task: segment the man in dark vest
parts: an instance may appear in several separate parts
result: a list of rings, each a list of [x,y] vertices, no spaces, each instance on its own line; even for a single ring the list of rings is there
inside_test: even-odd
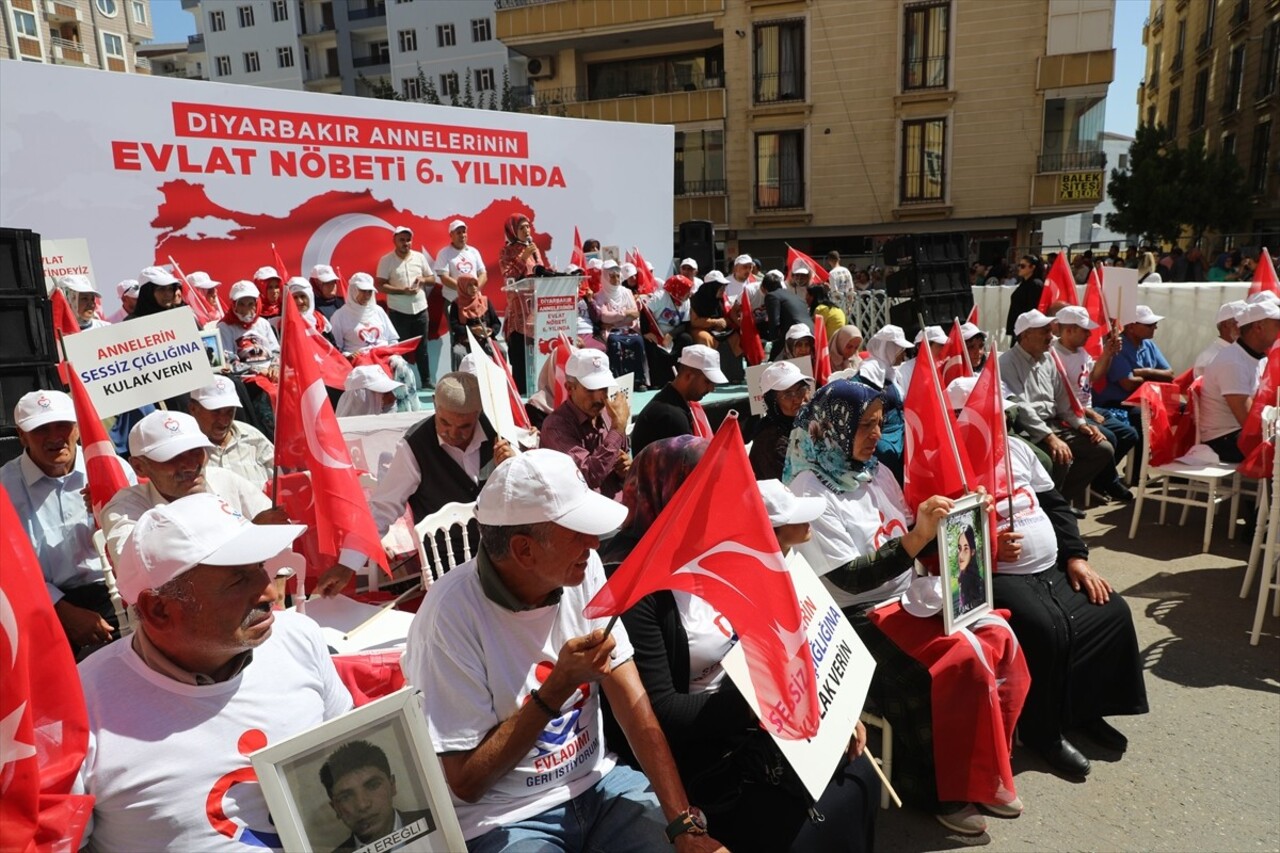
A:
[[[480,390],[476,376],[458,371],[442,377],[436,385],[433,415],[409,428],[397,446],[393,461],[374,489],[369,502],[380,535],[385,535],[390,526],[402,516],[407,503],[415,524],[450,502],[472,503],[495,466],[516,454],[509,442],[500,438],[481,410]],[[366,565],[371,555],[345,547],[337,564],[322,575],[315,591],[328,597],[336,594],[345,586],[356,568]],[[473,552],[479,536],[473,521],[469,534]],[[461,539],[451,545],[461,554]]]

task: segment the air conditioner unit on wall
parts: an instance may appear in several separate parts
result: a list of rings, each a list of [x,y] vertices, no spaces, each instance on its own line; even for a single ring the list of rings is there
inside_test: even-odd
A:
[[[526,67],[527,75],[529,79],[546,79],[555,77],[555,72],[553,58],[548,56],[542,57],[534,57],[529,60]]]

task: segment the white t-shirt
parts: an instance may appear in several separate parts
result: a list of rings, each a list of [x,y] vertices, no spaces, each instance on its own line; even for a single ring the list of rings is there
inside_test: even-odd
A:
[[[1059,342],[1054,341],[1053,346],[1063,364],[1067,378],[1070,380],[1072,389],[1081,405],[1086,409],[1092,407],[1092,394],[1091,373],[1096,360],[1082,346],[1073,352],[1064,347]]]
[[[677,305],[670,294],[663,290],[652,296],[648,301],[647,306],[658,324],[660,330],[663,335],[669,334],[676,326],[689,321],[690,313],[690,305],[687,299]]]
[[[1013,531],[1022,534],[1020,555],[1018,561],[997,563],[997,573],[1013,575],[1034,574],[1052,567],[1057,561],[1057,538],[1050,519],[1039,503],[1037,494],[1054,489],[1054,483],[1029,447],[1022,441],[1011,440],[1008,444],[1015,483],[1024,484],[1015,489]],[[1009,530],[1009,503],[1007,497],[996,501],[997,531],[1002,532]]]
[[[683,591],[673,591],[678,613],[687,636],[690,664],[690,681],[687,692],[694,694],[718,690],[725,675],[722,663],[723,659],[738,641],[738,636],[727,619],[702,598]]]
[[[1219,337],[1213,340],[1207,347],[1198,354],[1193,364],[1193,378],[1198,378],[1203,375],[1209,364],[1225,349],[1233,344]]]
[[[385,279],[395,287],[407,287],[421,277],[430,277],[434,275],[429,262],[424,254],[411,249],[403,260],[393,251],[382,257],[379,262],[376,273],[376,279]],[[386,294],[387,309],[406,314],[416,314],[426,309],[430,287],[425,287],[412,294]]]
[[[229,851],[233,853],[282,847],[247,755],[262,746],[275,744],[350,710],[352,698],[339,679],[317,625],[302,615],[277,611],[271,637],[253,652],[253,659],[237,676],[219,684],[197,686],[178,682],[149,668],[125,638],[90,656],[79,667],[89,719],[89,747],[76,786],[95,797],[91,845],[102,853],[171,850]]]
[[[459,250],[450,243],[438,252],[436,258],[436,269],[441,273],[455,280],[462,275],[471,275],[479,279],[487,270],[478,250],[468,244]],[[444,287],[442,292],[447,301],[455,301],[457,294],[456,288]]]
[[[837,493],[829,489],[811,471],[801,471],[789,486],[797,496],[820,496],[827,502],[823,514],[811,523],[812,538],[797,548],[819,577],[861,556],[869,555],[887,542],[905,535],[913,523],[914,514],[907,509],[901,489],[886,466],[879,465],[870,481],[855,492]],[[824,582],[839,607],[881,602],[905,592],[914,572],[909,568],[903,573],[873,589],[854,595],[840,589],[824,578]]]
[[[399,342],[399,336],[386,313],[380,306],[375,306],[376,310],[366,319],[358,322],[354,320],[351,312],[340,309],[330,318],[331,332],[338,349],[345,353],[358,352],[367,348],[395,343]]]
[[[237,324],[230,324],[220,321],[218,325],[219,334],[224,353],[229,359],[250,363],[266,363],[279,354],[280,348],[275,332],[266,318],[258,316],[252,325],[247,329]]]
[[[606,581],[598,555],[590,553],[584,583],[564,589],[559,604],[515,613],[490,600],[482,589],[475,560],[454,569],[435,584],[411,624],[402,666],[407,682],[423,691],[423,702],[434,747],[438,753],[468,751],[477,747],[491,730],[519,711],[550,673],[564,643],[606,625],[607,619],[586,619],[581,611]],[[475,803],[452,799],[466,839],[473,839],[496,827],[530,817],[564,803],[593,786],[617,763],[602,742],[599,684],[573,694],[561,709],[561,715],[548,723],[531,750]],[[614,668],[631,659],[634,651],[620,622],[612,628],[616,644],[611,661]]]
[[[1266,358],[1254,359],[1238,342],[1226,348],[1209,364],[1204,373],[1198,413],[1200,437],[1202,441],[1209,441],[1242,429],[1240,425],[1223,397],[1228,394],[1251,397],[1256,394],[1266,363]]]
[[[852,274],[847,268],[842,265],[836,265],[829,270],[828,286],[833,294],[844,295],[855,292],[854,280]]]

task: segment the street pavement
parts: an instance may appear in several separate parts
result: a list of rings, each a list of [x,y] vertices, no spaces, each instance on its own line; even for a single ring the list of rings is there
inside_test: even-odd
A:
[[[1180,509],[1171,506],[1168,525],[1157,524],[1158,509],[1148,503],[1135,540],[1127,538],[1132,506],[1112,504],[1091,509],[1081,527],[1090,544],[1092,565],[1127,599],[1135,621],[1151,711],[1148,715],[1110,720],[1129,737],[1129,751],[1120,759],[1080,735],[1069,738],[1092,760],[1092,772],[1082,784],[1059,779],[1037,755],[1018,746],[1012,757],[1018,793],[1026,805],[1022,816],[1011,821],[988,817],[988,834],[969,838],[951,833],[929,815],[909,808],[882,810],[877,825],[877,849],[884,852],[950,850],[974,846],[997,851],[1280,851],[1280,619],[1267,615],[1258,647],[1248,645],[1257,598],[1256,577],[1247,599],[1238,598],[1250,545],[1227,537],[1227,506],[1220,506],[1210,553],[1200,553],[1204,513],[1193,509],[1186,527],[1176,525]],[[873,728],[869,744],[875,749],[879,738]]]

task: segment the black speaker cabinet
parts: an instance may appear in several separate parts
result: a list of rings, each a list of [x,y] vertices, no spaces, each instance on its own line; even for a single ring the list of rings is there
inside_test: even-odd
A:
[[[710,270],[718,267],[716,256],[714,224],[710,221],[694,220],[680,223],[678,227],[677,263],[685,257],[690,257],[697,261],[699,277],[704,276]]]
[[[0,295],[0,364],[6,364],[57,360],[51,325],[51,312],[49,300],[40,295]]]
[[[0,295],[29,294],[43,296],[45,292],[43,269],[40,248],[40,235],[24,229],[0,228]]]

